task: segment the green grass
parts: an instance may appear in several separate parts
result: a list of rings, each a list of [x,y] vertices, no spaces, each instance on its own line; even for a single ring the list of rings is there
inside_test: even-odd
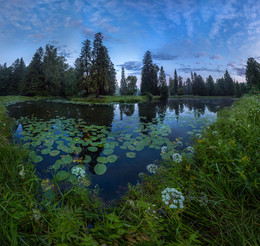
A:
[[[260,140],[260,96],[255,96],[241,98],[230,109],[226,109],[219,112],[217,121],[204,130],[201,139],[195,139],[194,150],[194,155],[188,154],[185,149],[182,154],[182,162],[165,161],[160,163],[160,167],[153,176],[144,175],[142,184],[134,186],[129,186],[129,191],[121,200],[110,206],[104,204],[99,198],[97,189],[91,191],[74,185],[69,189],[62,192],[58,184],[37,178],[27,153],[18,146],[14,145],[9,141],[11,122],[5,114],[5,108],[0,100],[0,157],[0,245],[7,245],[159,245],[260,245],[259,227],[260,223],[259,214],[260,205],[259,188],[260,182],[259,178],[260,160],[259,152]],[[184,198],[184,209],[172,209],[163,202],[161,193],[166,187],[175,188],[182,192]],[[6,97],[5,102],[12,99]]]

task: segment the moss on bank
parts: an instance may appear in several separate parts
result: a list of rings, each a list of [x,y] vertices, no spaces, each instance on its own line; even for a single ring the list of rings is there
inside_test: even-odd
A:
[[[62,194],[59,188],[58,184],[54,184],[56,193],[55,199],[51,201],[42,196],[42,192],[46,187],[46,181],[39,180],[35,174],[25,151],[8,141],[10,134],[10,119],[6,118],[4,105],[0,103],[0,133],[6,144],[0,144],[0,208],[0,245],[100,245],[104,244],[109,245],[259,245],[260,239],[258,231],[259,223],[259,184],[260,158],[259,154],[260,134],[260,96],[244,97],[234,104],[230,109],[226,109],[219,112],[217,121],[204,130],[202,136],[195,139],[194,155],[187,149],[180,153],[182,157],[182,162],[174,160],[157,163],[158,168],[153,176],[144,175],[142,184],[130,186],[127,195],[111,206],[105,206],[98,197],[98,190],[83,189],[76,185]],[[170,207],[162,199],[162,193],[167,187],[177,189],[184,196],[184,208],[175,209]]]

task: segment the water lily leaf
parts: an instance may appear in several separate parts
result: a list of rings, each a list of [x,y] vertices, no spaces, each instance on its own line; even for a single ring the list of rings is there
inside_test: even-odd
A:
[[[114,163],[113,162],[117,161],[117,156],[115,155],[109,155],[107,158],[107,159],[110,163]]]
[[[103,157],[99,157],[98,156],[97,161],[104,164],[108,162],[107,158],[102,156]]]
[[[103,152],[104,155],[110,155],[115,151],[112,149],[104,149]]]
[[[92,160],[91,156],[87,155],[86,154],[84,161],[84,163],[88,163]]]
[[[36,155],[33,159],[34,162],[37,163],[41,162],[43,159],[43,157],[38,155]]]
[[[53,150],[50,152],[50,156],[56,156],[60,154],[60,151],[58,150]]]
[[[76,175],[72,174],[70,174],[69,178],[68,176],[68,181],[72,183],[75,183],[78,179]]]
[[[60,171],[56,174],[55,178],[58,180],[56,181],[62,181],[69,177],[69,173],[65,171]]]
[[[70,155],[66,155],[62,157],[62,160],[64,164],[69,164],[74,161],[73,160],[73,159]]]
[[[60,168],[62,164],[62,160],[57,160],[53,166],[52,166],[55,172]]]
[[[132,145],[129,145],[128,148],[129,150],[134,151],[135,149],[136,148]]]
[[[93,147],[88,147],[88,149],[89,151],[94,152],[98,151],[98,148],[96,147],[91,146]]]
[[[126,155],[128,158],[135,158],[136,157],[136,153],[132,152],[127,152]]]
[[[100,164],[98,163],[94,168],[95,173],[98,175],[102,175],[106,172],[107,168],[106,165],[102,164]]]
[[[45,155],[50,153],[51,149],[49,148],[45,148],[47,149],[43,149],[41,152],[41,154]]]

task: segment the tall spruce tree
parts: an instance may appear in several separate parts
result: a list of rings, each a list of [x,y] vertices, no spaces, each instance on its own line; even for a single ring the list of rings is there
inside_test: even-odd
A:
[[[16,59],[14,63],[12,64],[11,69],[12,73],[11,74],[11,78],[9,82],[9,93],[12,94],[16,94],[16,95],[20,93],[19,88],[21,88],[21,84],[25,76],[26,70],[26,66],[23,60],[23,58],[19,59],[20,58]]]
[[[174,95],[177,95],[178,89],[178,78],[177,73],[175,68],[174,75],[174,80],[173,78],[174,82]]]
[[[170,77],[169,80],[169,92],[172,97],[174,94],[174,79]]]
[[[260,90],[260,65],[255,59],[251,57],[252,58],[248,58],[247,63],[245,75],[246,75],[246,79],[249,89],[254,90],[252,91],[259,90]]]
[[[120,88],[120,94],[122,95],[126,95],[127,93],[127,85],[126,80],[124,67],[122,67],[121,75]]]
[[[206,78],[206,85],[207,95],[212,96],[214,95],[215,90],[214,81],[211,75],[210,74],[208,78]]]
[[[234,83],[232,79],[227,70],[226,71],[224,75],[224,79],[225,95],[228,96],[233,96],[234,94]]]
[[[43,49],[41,46],[36,52],[33,57],[27,69],[24,80],[22,83],[21,88],[23,94],[26,95],[40,95],[45,94],[44,72],[43,69]]]
[[[163,68],[163,66],[161,66],[159,76],[159,84],[160,98],[163,99],[167,99],[168,97],[168,87],[166,81],[166,76],[165,72]]]
[[[154,71],[152,56],[150,51],[146,51],[143,58],[143,63],[141,79],[141,93],[146,93],[144,92],[152,93],[152,87],[153,89],[152,83],[152,79]]]
[[[80,64],[77,65],[77,70],[80,87],[84,92],[86,95],[89,94],[89,89],[91,85],[91,76],[90,76],[92,61],[92,56],[91,52],[92,52],[91,48],[91,44],[90,40],[86,39],[82,44],[83,45],[81,51],[79,59],[79,60],[76,62]]]
[[[159,83],[158,76],[158,72],[160,71],[159,67],[155,64],[154,63],[152,67],[151,78],[150,82],[151,84],[151,94],[154,95],[160,95],[160,92],[158,84]]]
[[[43,66],[45,82],[45,87],[47,94],[49,94],[57,96],[64,96],[65,94],[65,72],[68,67],[68,66],[64,57],[62,56],[58,56],[57,52],[57,48],[52,45],[47,44],[45,50],[43,61]]]
[[[3,66],[1,64],[0,67],[0,95],[8,95],[9,93],[9,83],[11,79],[11,67],[7,67],[7,66],[6,62]]]
[[[114,89],[110,90],[114,93],[116,85],[116,81],[114,80],[109,81],[109,79],[114,78],[115,80],[115,70],[111,69],[113,64],[110,59],[107,48],[103,45],[103,37],[102,33],[98,32],[100,33],[95,34],[95,38],[93,44],[92,55],[91,76],[91,88],[92,92],[95,92],[97,98],[98,98],[100,94],[108,94],[112,83]]]

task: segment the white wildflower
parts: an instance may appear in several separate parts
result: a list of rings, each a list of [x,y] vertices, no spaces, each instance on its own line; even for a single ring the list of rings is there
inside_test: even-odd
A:
[[[146,173],[140,172],[138,175],[139,178],[142,179],[144,178],[145,174]]]
[[[78,167],[80,166],[73,168],[72,170],[72,174],[76,175],[76,177],[77,175],[79,179],[85,177],[85,171],[83,167]]]
[[[154,164],[150,164],[146,166],[146,167],[148,171],[149,172],[153,174],[155,174],[157,169],[158,169],[158,166]]]
[[[32,210],[32,215],[35,221],[37,221],[41,218],[41,214],[40,214],[39,210],[35,209]]]
[[[194,148],[192,146],[188,146],[187,149],[189,152],[194,153]]]
[[[182,145],[184,144],[180,141],[177,141],[176,144],[180,147],[184,146]]]
[[[161,151],[162,153],[166,153],[168,150],[167,146],[162,146]]]
[[[24,166],[22,166],[22,169],[19,173],[19,174],[23,179],[25,175],[25,173]]]
[[[182,161],[182,156],[180,154],[176,153],[172,155],[172,158],[174,162],[179,163]]]
[[[183,204],[184,200],[184,197],[181,192],[174,188],[169,188],[167,187],[161,192],[162,196],[162,201],[166,204],[164,205],[169,205],[170,208],[175,208],[175,209],[179,208],[182,209],[184,208]]]

